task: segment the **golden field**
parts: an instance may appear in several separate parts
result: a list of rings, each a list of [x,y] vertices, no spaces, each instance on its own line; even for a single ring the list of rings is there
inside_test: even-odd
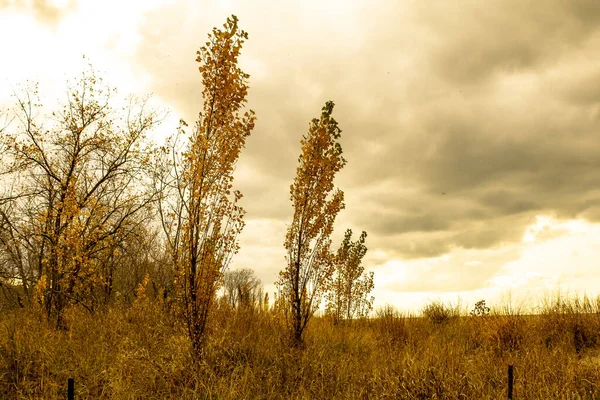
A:
[[[93,315],[73,307],[67,314],[67,329],[57,331],[34,309],[4,309],[0,316],[0,398],[66,398],[67,377],[75,378],[76,398],[151,399],[504,399],[507,392],[507,365],[512,364],[515,369],[514,399],[600,399],[600,315],[597,301],[572,299],[548,302],[536,316],[492,309],[489,316],[471,316],[455,308],[436,303],[429,305],[420,316],[404,316],[389,307],[378,311],[368,320],[347,321],[336,325],[326,317],[315,318],[309,327],[304,348],[290,348],[282,316],[274,310],[233,309],[221,303],[211,316],[209,337],[202,362],[194,364],[186,331],[176,312],[165,304],[145,298],[129,306],[115,305]]]

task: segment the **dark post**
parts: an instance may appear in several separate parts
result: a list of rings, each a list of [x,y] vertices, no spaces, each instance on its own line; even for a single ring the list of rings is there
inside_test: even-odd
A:
[[[74,400],[74,378],[68,378],[68,400]]]
[[[514,370],[513,365],[508,365],[508,399],[511,400],[513,399],[513,388],[514,374]]]

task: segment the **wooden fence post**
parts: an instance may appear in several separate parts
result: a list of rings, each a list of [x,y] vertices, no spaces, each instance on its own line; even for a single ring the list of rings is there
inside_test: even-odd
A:
[[[514,374],[514,369],[513,365],[508,365],[508,398],[509,400],[513,400],[513,392]]]
[[[74,378],[68,378],[68,400],[74,400]]]

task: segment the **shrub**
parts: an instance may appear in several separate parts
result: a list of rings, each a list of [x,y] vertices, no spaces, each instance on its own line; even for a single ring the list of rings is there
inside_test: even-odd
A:
[[[448,306],[438,301],[434,301],[423,308],[422,312],[422,316],[434,324],[438,325],[446,323],[452,319],[458,317],[460,313],[457,307]]]
[[[513,315],[502,315],[492,317],[486,321],[486,327],[487,337],[492,347],[497,353],[512,352],[522,349],[525,336],[524,322],[521,316]]]
[[[377,335],[380,340],[384,340],[391,344],[406,344],[408,340],[408,328],[406,322],[406,318],[400,315],[400,313],[393,307],[387,304],[384,308],[377,310],[376,315],[375,323],[377,330]]]
[[[490,308],[486,306],[486,304],[485,300],[481,300],[476,303],[474,308],[470,313],[471,316],[486,316],[490,314]]]

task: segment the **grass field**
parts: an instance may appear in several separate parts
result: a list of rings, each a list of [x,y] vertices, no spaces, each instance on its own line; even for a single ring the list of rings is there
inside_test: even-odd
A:
[[[515,367],[514,399],[600,399],[600,315],[597,302],[571,300],[550,302],[534,316],[492,310],[490,316],[469,316],[439,304],[432,304],[421,317],[402,316],[391,308],[380,310],[370,319],[335,325],[326,318],[315,318],[310,324],[304,349],[290,349],[280,316],[273,312],[219,308],[213,314],[210,337],[202,364],[195,364],[190,355],[190,346],[182,323],[163,304],[146,301],[127,307],[115,306],[95,315],[74,309],[67,312],[68,331],[56,331],[33,309],[4,310],[0,315],[0,398],[66,398],[67,377],[75,378],[76,398],[153,399],[371,399],[506,399],[508,364]]]

